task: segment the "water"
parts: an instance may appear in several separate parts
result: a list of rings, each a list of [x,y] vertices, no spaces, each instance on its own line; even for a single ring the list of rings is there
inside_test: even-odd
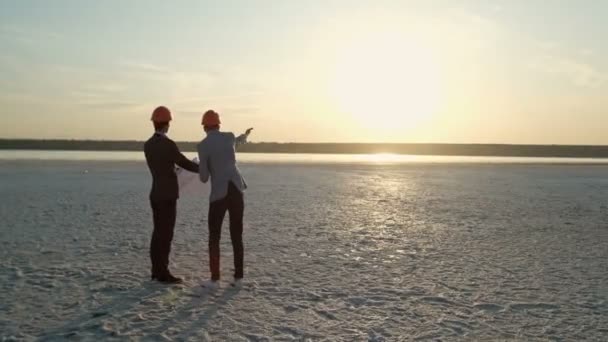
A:
[[[367,157],[340,156],[345,162],[326,161],[328,156],[239,155],[250,188],[246,194],[245,233],[247,285],[239,292],[225,287],[215,294],[205,293],[197,284],[208,276],[206,220],[207,198],[195,187],[185,190],[180,200],[171,269],[187,279],[184,287],[166,287],[149,281],[148,245],[151,227],[151,216],[147,196],[151,179],[141,153],[102,153],[30,152],[43,157],[11,160],[4,151],[0,163],[0,337],[24,340],[37,338],[99,340],[103,339],[244,340],[438,340],[608,340],[608,165],[533,163],[461,162],[393,162],[393,156]],[[222,271],[230,275],[232,259],[227,229],[222,239]]]
[[[240,162],[251,163],[275,163],[342,164],[400,164],[423,163],[435,163],[452,164],[456,163],[481,164],[487,163],[500,164],[608,164],[608,159],[578,158],[521,157],[461,156],[434,156],[387,154],[287,154],[277,153],[273,154],[265,153],[240,153],[238,158]],[[48,151],[26,150],[0,150],[0,160],[56,160],[79,161],[140,161],[145,160],[143,152],[123,151]],[[194,152],[185,152],[186,155],[196,156]]]

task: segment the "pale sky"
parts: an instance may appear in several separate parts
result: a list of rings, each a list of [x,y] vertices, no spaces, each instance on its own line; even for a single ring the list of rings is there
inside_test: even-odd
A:
[[[237,132],[255,126],[253,141],[304,142],[399,142],[593,144],[608,144],[608,1],[540,0],[477,1],[467,0],[382,1],[331,0],[117,1],[5,1],[0,1],[0,138],[146,139],[151,133],[150,112],[159,104],[167,105],[175,114],[170,136],[177,140],[195,141],[201,139],[200,115],[211,107],[222,114],[223,129]]]

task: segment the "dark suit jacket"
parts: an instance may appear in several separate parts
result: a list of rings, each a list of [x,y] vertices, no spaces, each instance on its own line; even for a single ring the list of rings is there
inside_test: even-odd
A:
[[[161,134],[154,134],[144,145],[144,151],[147,163],[152,175],[153,180],[150,195],[150,200],[154,201],[175,200],[179,197],[179,189],[175,167],[176,164],[186,170],[197,173],[198,171],[198,165],[185,157],[179,150],[175,142]]]

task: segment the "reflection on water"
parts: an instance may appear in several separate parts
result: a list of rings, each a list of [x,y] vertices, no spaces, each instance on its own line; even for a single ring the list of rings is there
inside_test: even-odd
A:
[[[574,158],[544,158],[522,157],[487,157],[465,156],[430,156],[389,154],[385,153],[377,154],[291,154],[269,153],[238,153],[238,161],[245,163],[257,163],[322,164],[395,164],[418,163],[485,163],[556,164],[608,164],[608,159]],[[45,151],[23,150],[0,150],[0,160],[64,160],[77,161],[81,160],[106,161],[144,161],[144,152],[120,151]],[[196,156],[196,152],[186,152],[185,155],[192,158]]]

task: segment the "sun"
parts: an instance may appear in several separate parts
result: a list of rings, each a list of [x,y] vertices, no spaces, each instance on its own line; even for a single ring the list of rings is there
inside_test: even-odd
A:
[[[440,102],[440,75],[439,66],[431,50],[410,37],[398,34],[376,34],[354,40],[342,49],[336,61],[330,88],[331,97],[340,112],[348,115],[362,125],[368,125],[371,121],[376,129],[389,133],[406,133],[430,118],[438,109]]]

